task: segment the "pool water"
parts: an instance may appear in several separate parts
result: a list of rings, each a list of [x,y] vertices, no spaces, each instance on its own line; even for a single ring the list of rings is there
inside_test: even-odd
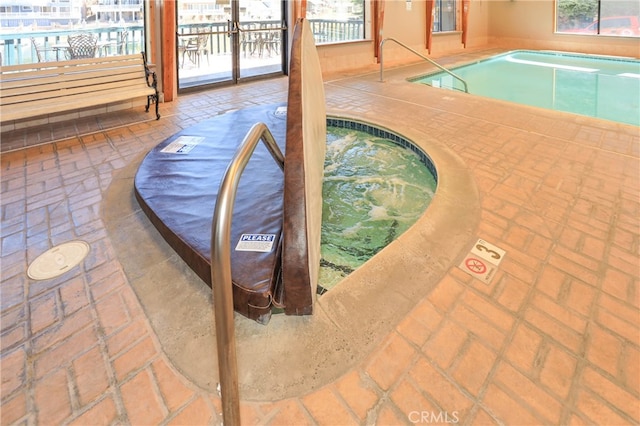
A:
[[[514,51],[475,63],[452,69],[455,74],[467,81],[469,93],[528,105],[600,118],[640,126],[640,61],[632,59],[551,52]],[[411,80],[416,82],[449,89],[463,90],[463,83],[446,73],[441,72]]]
[[[433,197],[436,186],[436,178],[425,163],[425,159],[412,150],[384,137],[375,136],[365,131],[347,128],[327,127],[327,146],[323,186],[323,213],[321,245],[321,266],[318,286],[327,291],[403,233],[423,214]]]

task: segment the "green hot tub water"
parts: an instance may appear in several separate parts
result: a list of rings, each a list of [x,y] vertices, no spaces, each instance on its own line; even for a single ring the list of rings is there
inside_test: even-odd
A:
[[[319,281],[320,291],[328,290],[407,230],[423,214],[433,197],[437,180],[419,155],[389,139],[373,135],[365,131],[336,127],[327,127],[327,147],[323,187],[323,214],[321,250],[321,267]]]

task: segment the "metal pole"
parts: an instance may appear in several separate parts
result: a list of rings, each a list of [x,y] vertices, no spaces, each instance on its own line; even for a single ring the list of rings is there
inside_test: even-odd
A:
[[[229,426],[240,426],[239,391],[235,334],[232,281],[231,274],[230,242],[231,226],[235,198],[240,178],[259,140],[263,140],[272,156],[282,170],[284,166],[284,158],[272,135],[264,123],[257,123],[248,132],[227,169],[221,183],[212,222],[211,247],[211,275],[220,385],[224,425]]]
[[[465,93],[468,93],[468,86],[466,81],[451,71],[437,63],[437,62],[421,54],[415,50],[403,43],[391,37],[383,39],[380,43],[380,82],[383,82],[383,47],[386,41],[392,41],[408,50],[423,59],[435,66],[439,69],[453,77],[458,80],[463,84]]]
[[[383,71],[384,67],[383,62],[384,64],[383,57],[383,47],[386,39],[384,39],[380,42],[379,46],[380,66],[380,82],[382,82],[384,81],[383,76]]]
[[[216,206],[212,227],[211,275],[212,283],[219,374],[224,424],[231,426],[240,425],[238,374],[234,322],[234,314],[232,294],[230,263],[230,226],[224,226],[231,219],[235,195],[235,191],[229,199],[219,197]],[[223,181],[221,188],[225,185]]]

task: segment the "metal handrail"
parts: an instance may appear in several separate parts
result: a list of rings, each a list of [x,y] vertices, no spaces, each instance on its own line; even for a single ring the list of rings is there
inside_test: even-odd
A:
[[[467,82],[463,79],[451,71],[447,69],[431,59],[425,56],[403,43],[393,38],[384,38],[380,43],[380,82],[384,81],[383,78],[383,46],[386,41],[392,41],[396,43],[410,51],[425,60],[432,64],[441,70],[445,72],[463,83],[465,92],[468,93],[468,89]]]
[[[240,425],[239,394],[232,289],[230,244],[231,224],[235,198],[240,178],[256,147],[259,140],[262,140],[277,164],[284,172],[284,157],[267,126],[263,123],[255,123],[248,132],[227,168],[221,182],[212,223],[211,246],[211,278],[213,293],[214,312],[223,417],[223,421],[226,426]]]

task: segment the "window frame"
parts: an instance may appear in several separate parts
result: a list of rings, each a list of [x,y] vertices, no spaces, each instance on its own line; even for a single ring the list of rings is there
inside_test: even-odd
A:
[[[455,32],[460,31],[460,8],[461,0],[434,0],[433,22],[431,30],[433,34],[437,34]],[[448,21],[449,23],[453,22],[453,28],[442,29],[443,5],[445,3],[452,3],[451,11],[447,13],[453,14],[453,19]]]
[[[311,27],[313,32],[315,41],[317,45],[328,44],[335,44],[356,42],[367,41],[371,32],[367,27],[367,17],[370,10],[370,0],[357,0],[358,3],[361,3],[362,17],[361,21],[353,21],[349,19],[345,21],[335,20],[335,25],[340,26],[344,25],[344,29],[348,31],[349,22],[359,22],[360,28],[358,37],[351,37],[343,34],[336,37],[334,29],[336,27],[328,24],[322,28],[318,21],[330,21],[325,18],[315,18],[309,15],[309,9],[307,12],[307,20],[311,23]],[[352,5],[357,1],[351,0],[335,0],[336,4],[345,4]]]

